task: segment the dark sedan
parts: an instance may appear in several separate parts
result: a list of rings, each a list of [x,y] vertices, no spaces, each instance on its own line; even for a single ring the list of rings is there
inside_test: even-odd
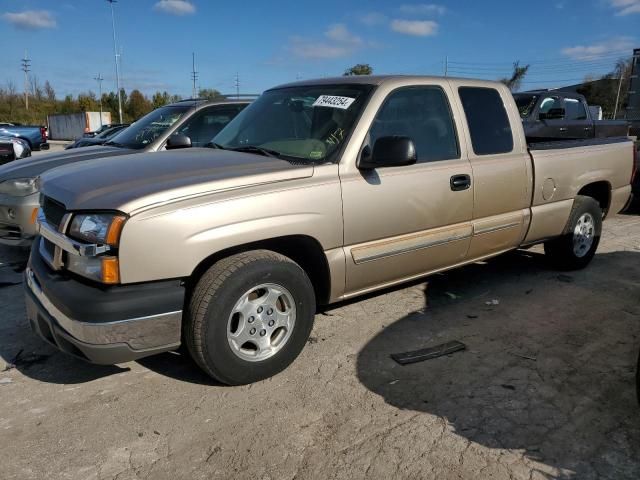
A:
[[[129,124],[120,124],[122,125],[113,126],[106,129],[97,135],[93,137],[83,137],[77,140],[71,144],[65,147],[65,149],[69,149],[76,148],[92,146],[101,145],[108,141],[118,133],[123,130],[129,126]]]

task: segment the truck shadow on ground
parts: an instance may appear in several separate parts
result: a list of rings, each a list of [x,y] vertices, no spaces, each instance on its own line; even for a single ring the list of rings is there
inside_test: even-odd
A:
[[[528,460],[532,469],[547,472],[552,468],[554,478],[640,478],[640,412],[635,397],[635,365],[640,333],[640,253],[620,252],[599,254],[586,270],[564,274],[548,269],[541,254],[521,251],[430,278],[425,290],[427,308],[408,315],[384,329],[360,351],[357,361],[357,374],[362,384],[395,407],[436,415],[445,419],[450,430],[470,441],[485,447],[521,452]],[[457,339],[467,345],[466,351],[402,367],[395,363],[388,355],[435,345]]]

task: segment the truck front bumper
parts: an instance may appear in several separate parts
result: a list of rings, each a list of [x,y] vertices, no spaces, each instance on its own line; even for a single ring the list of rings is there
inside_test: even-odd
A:
[[[8,195],[0,195],[0,244],[21,247],[28,247],[36,234],[33,212],[39,208],[39,193],[35,193],[24,197],[16,197]]]
[[[99,364],[115,364],[134,360],[162,352],[174,350],[180,345],[182,309],[184,298],[184,288],[179,281],[171,281],[111,287],[99,287],[52,271],[40,258],[37,248],[33,248],[25,276],[26,303],[27,315],[32,330],[50,344],[62,351],[89,362]]]

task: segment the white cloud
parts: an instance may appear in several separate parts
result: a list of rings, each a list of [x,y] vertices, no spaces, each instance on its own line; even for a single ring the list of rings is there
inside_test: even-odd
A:
[[[359,37],[350,32],[344,24],[332,24],[324,33],[325,40],[317,41],[313,39],[299,36],[291,37],[288,49],[297,57],[308,59],[330,59],[348,56],[364,46],[364,41]]]
[[[166,13],[174,15],[184,15],[191,14],[195,13],[196,9],[194,5],[190,1],[186,0],[160,0],[154,5],[154,9]]]
[[[329,39],[339,43],[354,45],[361,45],[363,40],[359,37],[351,33],[344,24],[335,24],[330,26],[328,30],[325,32],[325,36]]]
[[[441,5],[435,4],[405,4],[400,6],[400,11],[405,14],[412,15],[431,15],[435,14],[442,15],[447,11],[446,7]]]
[[[18,28],[32,30],[50,28],[55,28],[57,25],[55,18],[49,11],[43,10],[30,10],[17,13],[13,13],[9,12],[2,15],[3,19]]]
[[[376,26],[387,22],[387,17],[383,14],[376,12],[370,12],[359,16],[358,20],[365,25],[370,26],[368,27]]]
[[[562,54],[574,60],[579,60],[583,61],[596,59],[604,55],[620,53],[621,54],[628,53],[630,54],[634,46],[634,42],[629,37],[620,37],[622,38],[613,39],[595,44],[589,45],[579,45],[570,47],[566,47],[561,50]]]
[[[433,21],[416,21],[395,19],[391,23],[391,29],[396,32],[403,34],[415,36],[435,36],[438,32],[438,24]]]
[[[640,0],[609,0],[610,4],[616,11],[616,15],[620,16],[624,16],[632,14],[640,13]]]

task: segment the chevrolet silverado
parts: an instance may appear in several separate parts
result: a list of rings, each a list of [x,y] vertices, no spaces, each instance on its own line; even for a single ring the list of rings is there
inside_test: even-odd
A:
[[[204,372],[227,384],[249,383],[272,376],[294,362],[309,337],[317,305],[335,302],[542,242],[550,263],[562,269],[582,269],[592,260],[598,246],[604,217],[621,211],[629,201],[635,149],[627,137],[527,145],[516,104],[509,90],[501,83],[451,78],[398,76],[363,76],[305,81],[269,89],[225,127],[206,148],[119,157],[71,165],[48,171],[42,178],[42,205],[36,225],[40,236],[34,243],[25,276],[28,318],[34,331],[60,350],[97,364],[119,363],[178,348],[183,343]]]

